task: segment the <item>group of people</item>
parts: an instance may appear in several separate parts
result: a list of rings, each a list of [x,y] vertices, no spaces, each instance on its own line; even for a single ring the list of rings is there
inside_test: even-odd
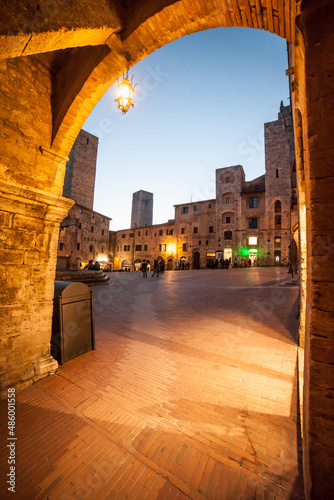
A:
[[[86,270],[100,270],[101,268],[100,263],[96,261],[97,262],[93,263],[93,260],[89,260],[88,264],[83,268]]]
[[[165,263],[163,259],[157,260],[159,259],[154,259],[153,270],[153,274],[150,276],[155,277],[159,277],[159,273],[164,273],[165,267]],[[143,278],[147,278],[147,276],[148,262],[144,259],[143,259],[140,270],[141,270],[143,274]]]
[[[222,269],[237,268],[238,264],[237,259],[234,259],[233,264],[232,266],[232,260],[230,257],[229,259],[225,258],[225,259],[221,258],[219,262],[218,259],[211,259],[207,261],[207,263],[206,267],[210,269],[218,269],[219,266]],[[247,260],[243,260],[239,265],[239,267],[247,267],[247,264],[250,268],[252,266],[252,262],[249,258],[247,262]]]

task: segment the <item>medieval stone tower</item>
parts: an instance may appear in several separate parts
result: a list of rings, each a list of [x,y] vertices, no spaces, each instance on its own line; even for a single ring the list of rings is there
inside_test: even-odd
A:
[[[270,262],[274,255],[275,264],[280,264],[284,253],[284,249],[288,248],[289,241],[291,236],[291,215],[292,181],[291,174],[294,158],[294,146],[293,127],[291,110],[290,106],[284,106],[281,101],[280,111],[278,115],[278,120],[271,122],[265,124],[265,164],[266,168],[265,181],[266,202],[265,211],[265,227],[268,231],[267,238],[266,253]],[[274,239],[270,234],[273,229],[275,234]]]
[[[148,192],[143,190],[133,193],[132,205],[131,228],[148,226],[152,225],[153,215],[153,193]]]
[[[68,161],[66,165],[65,182],[64,180],[63,196],[70,198],[79,204],[93,210],[94,193],[96,169],[96,163],[98,144],[98,138],[88,132],[81,130],[70,152]]]

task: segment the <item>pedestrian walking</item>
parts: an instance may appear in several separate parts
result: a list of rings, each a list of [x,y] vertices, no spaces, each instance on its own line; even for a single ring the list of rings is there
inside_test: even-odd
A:
[[[156,259],[154,259],[153,273],[152,276],[153,278],[156,274],[156,277],[159,277],[159,267],[158,260]]]
[[[143,274],[143,278],[147,278],[147,263],[145,259],[144,258],[142,264],[141,269]]]

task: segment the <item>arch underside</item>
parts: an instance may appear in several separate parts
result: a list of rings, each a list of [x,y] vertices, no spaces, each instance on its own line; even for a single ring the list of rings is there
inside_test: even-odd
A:
[[[95,105],[108,89],[123,73],[126,69],[164,45],[185,35],[208,29],[220,27],[240,27],[262,29],[284,38],[289,42],[294,42],[294,24],[296,12],[295,0],[188,0],[164,0],[160,2],[131,0],[109,2],[105,0],[89,0],[84,10],[79,0],[69,3],[64,0],[57,7],[51,2],[40,2],[40,10],[26,8],[16,13],[14,5],[10,24],[4,17],[0,25],[0,59],[39,54],[42,64],[48,67],[52,81],[52,131],[48,146],[58,150],[62,155],[67,155],[73,141]]]

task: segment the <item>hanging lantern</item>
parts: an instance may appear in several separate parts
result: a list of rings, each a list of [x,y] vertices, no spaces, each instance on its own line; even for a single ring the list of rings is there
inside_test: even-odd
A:
[[[114,101],[118,103],[118,109],[121,109],[122,114],[126,114],[130,107],[135,107],[132,101],[135,89],[135,87],[132,82],[133,77],[132,75],[131,82],[128,78],[128,71],[123,79],[117,86],[117,97]]]

